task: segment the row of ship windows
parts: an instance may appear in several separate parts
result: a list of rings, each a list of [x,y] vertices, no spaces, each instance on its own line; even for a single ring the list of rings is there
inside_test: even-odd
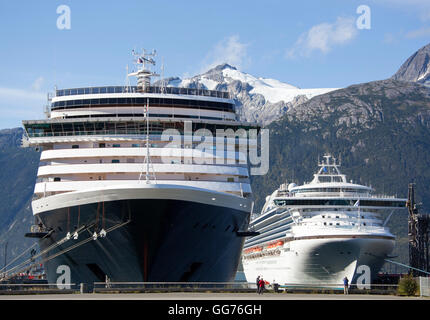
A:
[[[305,205],[314,206],[327,206],[331,205],[340,206],[354,206],[357,201],[356,199],[281,199],[277,199],[273,201],[278,206],[301,206]],[[360,200],[360,206],[365,206],[388,207],[396,207],[398,208],[405,207],[405,201],[398,201],[392,200],[388,201],[378,200]]]
[[[150,117],[157,118],[181,118],[192,119],[215,120],[228,120],[233,121],[236,119],[231,119],[226,117],[226,115],[224,115],[219,117],[199,116],[201,115],[195,116],[191,115],[173,114],[150,114]],[[129,114],[111,113],[109,114],[86,115],[79,115],[71,116],[67,115],[62,118],[68,119],[89,118],[97,118],[120,117],[143,117],[146,115],[142,114],[136,114],[138,113]]]
[[[146,88],[145,93],[168,94],[198,95],[203,96],[215,97],[219,98],[230,99],[230,96],[228,92],[203,89],[190,88],[170,87],[166,87],[150,86]],[[92,87],[69,89],[64,89],[56,90],[56,96],[80,95],[85,94],[95,94],[118,93],[128,93],[143,92],[136,86],[106,86],[104,87]]]
[[[146,143],[142,144],[133,143],[132,145],[131,143],[131,147],[146,147]],[[187,146],[183,145],[176,145],[168,143],[172,147],[182,147],[180,148],[188,147],[188,144]],[[99,143],[99,148],[106,148],[106,143]],[[117,148],[121,147],[121,144],[112,144],[113,149],[114,148]],[[80,148],[80,145],[72,145],[72,148],[75,149]],[[160,145],[158,144],[149,144],[150,147],[157,147]],[[201,143],[201,142],[196,143],[193,143],[193,145],[197,145]],[[126,147],[128,147],[128,145],[123,146]],[[213,146],[213,149],[215,149],[215,146]],[[167,144],[167,143],[168,142],[164,143]],[[110,146],[109,144],[108,147]],[[206,148],[209,149],[211,148]]]
[[[301,189],[292,191],[293,194],[313,192],[341,192],[360,193],[368,193],[368,191],[366,190],[355,188],[309,188],[307,189]]]
[[[177,145],[167,142],[163,144],[149,144],[149,147],[153,148],[164,147],[168,145],[169,147],[174,148],[182,148],[180,149],[187,148],[185,149],[193,148],[201,144],[201,142],[195,143],[192,144],[194,145]],[[106,143],[99,143],[98,147],[101,148],[111,147],[114,148],[120,148],[121,144],[118,144],[106,145]],[[141,148],[146,147],[146,144],[142,144],[132,143],[134,144],[129,144],[125,145],[121,146],[127,148],[131,146],[133,148]],[[202,152],[209,151],[215,151],[217,146],[213,145],[213,146],[208,145],[207,147],[198,149]],[[224,147],[224,151],[239,152],[240,150],[239,146],[235,144],[235,146],[234,150],[231,150],[227,145],[225,146]],[[72,149],[78,149],[82,146],[76,144],[71,146]],[[89,148],[86,146],[84,146],[84,148]]]
[[[321,218],[324,219],[326,218],[331,219],[338,219],[347,220],[351,218],[350,216],[342,217],[342,218],[338,215],[334,217],[330,216],[322,215]],[[378,217],[371,215],[364,217],[366,216],[362,215],[358,217],[362,219],[363,219],[379,221]],[[305,215],[307,216],[303,216],[304,219],[313,219],[316,217],[309,216]],[[357,218],[357,216],[353,216],[353,218]],[[326,222],[323,223],[326,224]],[[337,222],[336,224],[338,224]],[[331,226],[331,223],[330,224]]]
[[[247,255],[243,255],[243,258],[246,260],[252,260],[258,258],[269,256],[279,256],[281,252],[278,248],[277,250],[270,250],[253,254]],[[289,251],[289,249],[285,249],[284,251]]]
[[[347,211],[349,212],[354,211],[352,212],[357,212],[357,209],[353,208],[330,208],[330,211],[338,212],[337,211],[343,212]],[[306,213],[312,213],[315,215],[319,214],[318,210],[311,208],[308,209],[306,208],[302,209],[300,209],[301,212]],[[366,212],[378,213],[379,212],[378,209],[370,209],[366,208]],[[329,210],[324,209],[322,211],[326,212]],[[328,217],[330,217],[329,215]]]
[[[229,165],[234,165],[238,167],[246,167],[246,162],[235,159],[217,159],[191,158],[191,157],[183,159],[184,158],[175,158],[171,157],[161,159],[163,158],[155,156],[151,158],[151,164],[175,164],[198,165],[222,166]],[[66,165],[85,164],[128,163],[146,163],[146,159],[143,157],[135,157],[131,158],[127,157],[123,157],[120,159],[110,159],[106,157],[100,158],[101,157],[96,157],[88,160],[78,159],[73,159],[72,161],[63,159],[50,162],[46,161],[42,161],[39,163],[39,167],[49,166]]]
[[[132,149],[133,148],[142,147],[146,147],[146,144],[139,144],[133,143],[135,144],[131,144]],[[99,148],[106,148],[106,143],[99,143]],[[115,148],[120,148],[121,146],[121,144],[112,144],[112,147]],[[72,145],[71,147],[72,149],[76,149],[80,148],[80,145]],[[157,147],[160,145],[156,144],[149,144],[150,147]],[[110,145],[107,146],[110,147]],[[172,147],[174,146],[172,145],[171,145]],[[127,147],[129,146],[124,146]]]
[[[340,216],[336,215],[338,216],[335,216],[336,219],[340,219]],[[304,218],[311,218],[311,216],[304,216]],[[326,216],[324,215],[320,216],[323,218],[326,218]],[[328,219],[329,217],[329,219],[333,217],[329,216],[331,215],[327,216]],[[364,219],[364,217],[362,214],[361,217],[362,218]],[[348,218],[347,216],[346,218]]]
[[[324,222],[323,225],[326,226],[328,225],[331,226],[335,224],[331,223]],[[336,226],[340,226],[340,223],[335,223]],[[366,226],[366,223],[363,223],[360,225],[365,226]],[[352,226],[355,226],[355,223],[351,223]]]
[[[269,255],[278,254],[280,254],[279,248],[278,250],[267,251],[263,252],[258,252],[256,255],[255,253],[247,254],[245,253],[243,256],[245,260],[258,258],[261,257]],[[337,252],[341,255],[348,254],[346,255],[350,255],[351,253],[351,251],[345,251],[347,252],[341,251]],[[288,252],[292,250],[288,247],[284,247],[283,250],[284,252]],[[365,255],[372,255],[368,252],[364,252]],[[313,255],[317,256],[320,254],[317,252]],[[294,252],[296,253],[297,256],[298,254],[298,252]]]
[[[24,123],[26,131],[29,137],[50,136],[67,136],[84,135],[127,134],[147,134],[147,124],[143,121],[105,121],[98,119],[98,121],[55,122],[45,123]],[[257,129],[258,127],[245,125],[215,124],[195,122],[190,121],[192,126],[190,129],[193,133],[200,129],[208,130],[213,137],[221,135],[219,130],[222,130],[223,136],[228,136],[235,140],[236,137],[247,138],[246,132],[250,129]],[[184,135],[185,122],[180,120],[168,122],[159,120],[161,121],[150,121],[149,126],[149,133],[152,135],[161,135],[167,129],[173,129],[177,130],[179,134]]]
[[[218,110],[234,112],[234,105],[228,103],[198,100],[176,99],[154,98],[104,98],[100,99],[84,99],[61,101],[55,102],[51,104],[51,110],[61,109],[69,107],[86,107],[92,105],[125,105],[140,106],[144,107],[149,102],[150,107],[157,106],[165,106],[170,107],[174,106],[179,107],[197,107]]]
[[[320,226],[318,225],[329,226],[340,226],[345,227],[356,226],[367,226],[367,224],[366,222],[355,224],[357,223],[346,223],[342,224],[338,222],[336,223],[327,222],[321,223],[313,223],[309,222],[307,223],[303,223],[303,225]],[[373,224],[370,225],[377,226],[381,227],[381,223],[375,223]]]
[[[141,164],[146,162],[145,158],[139,158],[134,158],[110,159],[103,158],[93,159],[89,161],[87,160],[80,160],[73,162],[60,162],[56,161],[55,163],[51,162],[42,161],[39,163],[39,167],[50,166],[64,165],[87,164],[92,164],[123,163],[136,163]],[[151,164],[184,164],[193,165],[191,164],[200,165],[204,165],[219,166],[223,167],[225,164],[232,165],[232,164],[239,165],[244,165],[247,163],[243,162],[242,163],[238,160],[224,161],[224,163],[216,163],[216,161],[205,160],[199,161],[194,161],[191,159],[165,159],[163,160],[159,157],[151,157]]]
[[[54,182],[58,182],[62,181],[62,178],[60,177],[55,177],[51,180]],[[227,177],[226,181],[229,182],[235,182],[235,179],[232,177]],[[194,179],[191,177],[189,177],[185,179],[190,181],[193,180],[199,180],[199,177],[194,177]],[[103,177],[105,176],[97,176],[99,177],[94,180],[107,180]],[[92,180],[95,178],[91,176],[90,175],[89,179]],[[201,180],[204,181],[213,181],[211,180]],[[71,181],[67,179],[66,179],[65,181]],[[218,182],[220,181],[216,180],[214,181],[218,181]]]

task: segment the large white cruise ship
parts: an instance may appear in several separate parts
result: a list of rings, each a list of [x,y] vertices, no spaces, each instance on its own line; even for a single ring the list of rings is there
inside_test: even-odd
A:
[[[283,185],[271,195],[267,197],[262,212],[251,220],[249,228],[261,234],[246,239],[242,257],[243,269],[248,282],[254,282],[258,275],[262,276],[265,280],[285,286],[293,285],[332,286],[342,285],[345,275],[351,282],[356,282],[358,276],[367,271],[367,281],[375,277],[395,245],[395,238],[386,227],[386,223],[393,212],[405,208],[406,199],[372,195],[372,187],[347,182],[346,176],[341,173],[335,159],[328,154],[310,183],[298,186],[293,183]],[[386,210],[391,210],[390,215],[382,222],[381,213]]]
[[[247,139],[247,130],[260,130],[255,124],[237,121],[234,102],[227,92],[150,85],[150,78],[155,75],[148,67],[155,64],[153,54],[135,54],[137,70],[129,75],[137,77],[137,86],[91,87],[57,90],[49,100],[46,120],[23,120],[27,138],[26,145],[42,149],[32,205],[37,227],[32,236],[38,237],[49,282],[55,283],[65,265],[70,268],[72,283],[90,283],[105,280],[106,275],[113,281],[229,281],[234,278],[239,261],[250,217],[252,197],[245,149],[256,148],[256,139]]]

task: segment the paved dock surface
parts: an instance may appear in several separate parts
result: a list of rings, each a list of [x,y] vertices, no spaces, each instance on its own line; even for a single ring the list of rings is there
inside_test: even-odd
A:
[[[414,297],[405,297],[390,295],[379,295],[357,294],[344,295],[342,294],[319,294],[267,293],[260,295],[253,293],[214,293],[170,292],[168,293],[123,293],[119,294],[107,293],[69,294],[46,294],[24,295],[0,295],[0,300],[230,300],[283,300],[430,300],[430,298]]]

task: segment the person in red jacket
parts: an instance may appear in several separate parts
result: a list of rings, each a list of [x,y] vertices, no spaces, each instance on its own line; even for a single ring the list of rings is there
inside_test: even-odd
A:
[[[263,294],[263,292],[265,288],[265,282],[263,278],[261,276],[261,279],[259,281],[259,292],[257,293],[262,294]]]

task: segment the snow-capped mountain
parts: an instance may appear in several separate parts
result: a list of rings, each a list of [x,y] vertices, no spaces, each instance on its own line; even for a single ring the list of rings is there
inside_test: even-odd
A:
[[[273,79],[262,78],[258,78],[238,70],[234,67],[228,64],[222,64],[200,75],[185,79],[181,79],[177,77],[166,79],[166,85],[170,86],[194,88],[200,88],[212,90],[226,90],[230,92],[236,103],[236,109],[240,120],[245,121],[257,122],[263,125],[267,125],[273,121],[277,120],[288,110],[302,103],[315,96],[335,90],[335,88],[311,89],[301,89],[292,85]]]

